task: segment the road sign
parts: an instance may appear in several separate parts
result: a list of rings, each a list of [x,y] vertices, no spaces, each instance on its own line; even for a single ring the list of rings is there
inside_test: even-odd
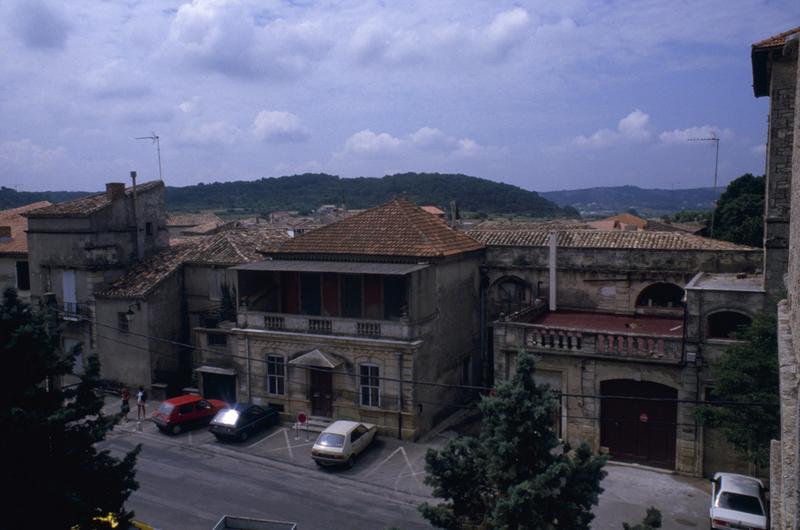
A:
[[[298,412],[297,419],[298,423],[305,424],[307,420],[307,416],[306,416],[305,412],[300,412],[299,414]]]

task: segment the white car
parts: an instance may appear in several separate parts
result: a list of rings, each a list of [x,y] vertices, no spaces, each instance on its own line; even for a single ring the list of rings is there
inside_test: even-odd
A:
[[[355,457],[367,448],[373,442],[377,429],[377,425],[345,420],[337,420],[328,426],[318,437],[312,448],[311,456],[318,465],[330,465],[345,464],[349,467],[353,466]]]
[[[755,478],[743,475],[728,473],[716,473],[712,481],[712,489],[710,515],[710,525],[711,529],[730,530],[764,530],[768,528],[766,508],[764,498],[764,486],[762,482]]]

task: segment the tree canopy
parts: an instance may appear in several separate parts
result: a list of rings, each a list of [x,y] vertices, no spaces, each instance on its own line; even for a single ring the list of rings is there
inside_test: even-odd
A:
[[[495,396],[483,397],[479,405],[483,420],[480,437],[462,437],[451,441],[440,450],[430,449],[426,455],[426,483],[433,487],[433,494],[445,501],[436,505],[425,503],[420,506],[421,513],[436,527],[450,529],[468,527],[486,529],[531,529],[544,530],[567,529],[573,530],[588,529],[593,518],[591,510],[602,491],[600,483],[604,476],[605,457],[595,456],[584,442],[573,451],[558,439],[551,428],[556,399],[547,386],[534,384],[535,361],[532,354],[521,351],[518,355],[517,372],[511,380],[499,385]]]
[[[765,181],[764,177],[745,174],[732,181],[720,198],[714,211],[714,237],[735,243],[757,247],[763,247],[763,232]]]
[[[779,408],[779,383],[777,333],[777,321],[774,311],[756,316],[750,326],[737,333],[736,338],[744,342],[730,346],[722,356],[710,366],[714,383],[713,399],[734,403],[730,405],[708,405],[698,408],[697,414],[703,425],[721,428],[727,439],[741,455],[759,466],[767,466],[769,457],[770,440],[779,438],[780,413]],[[764,405],[741,405],[737,403],[763,403]]]
[[[14,289],[4,292],[0,313],[0,354],[3,364],[0,386],[0,430],[3,434],[0,461],[6,487],[2,497],[2,528],[108,528],[107,523],[96,519],[112,513],[118,522],[127,523],[133,515],[124,508],[125,499],[139,486],[134,478],[138,447],[120,459],[114,457],[106,450],[98,451],[95,444],[103,440],[118,418],[101,414],[103,402],[97,392],[98,360],[93,356],[88,358],[88,366],[76,387],[60,388],[60,378],[72,372],[76,352],[58,353],[59,338],[47,316],[19,300]]]

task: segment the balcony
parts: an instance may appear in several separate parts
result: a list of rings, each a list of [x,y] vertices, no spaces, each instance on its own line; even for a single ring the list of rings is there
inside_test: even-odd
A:
[[[540,314],[532,313],[516,315],[509,321],[495,323],[495,336],[501,348],[508,349],[526,349],[541,354],[559,354],[577,356],[597,357],[674,364],[682,362],[683,338],[682,319],[647,316],[631,316],[595,313],[567,312],[555,312]]]
[[[272,313],[253,311],[239,312],[238,319],[238,327],[245,328],[287,332],[371,338],[379,339],[412,340],[421,337],[424,321],[411,322],[407,320],[372,320],[277,313]]]

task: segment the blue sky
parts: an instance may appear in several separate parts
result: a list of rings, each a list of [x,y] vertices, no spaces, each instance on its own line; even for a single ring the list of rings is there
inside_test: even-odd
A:
[[[667,188],[711,186],[714,166],[713,143],[688,143],[687,138],[717,134],[720,138],[720,185],[745,172],[763,173],[768,101],[752,97],[749,44],[800,24],[800,2],[751,0],[485,1],[348,1],[194,0],[190,2],[73,0],[68,3],[40,0],[2,1],[0,7],[0,184],[23,190],[98,190],[105,182],[125,180],[132,169],[148,180],[158,175],[154,145],[134,138],[156,132],[161,138],[165,182],[172,185],[278,176],[310,171],[352,176],[376,176],[405,171],[461,172],[541,191],[621,184]]]

